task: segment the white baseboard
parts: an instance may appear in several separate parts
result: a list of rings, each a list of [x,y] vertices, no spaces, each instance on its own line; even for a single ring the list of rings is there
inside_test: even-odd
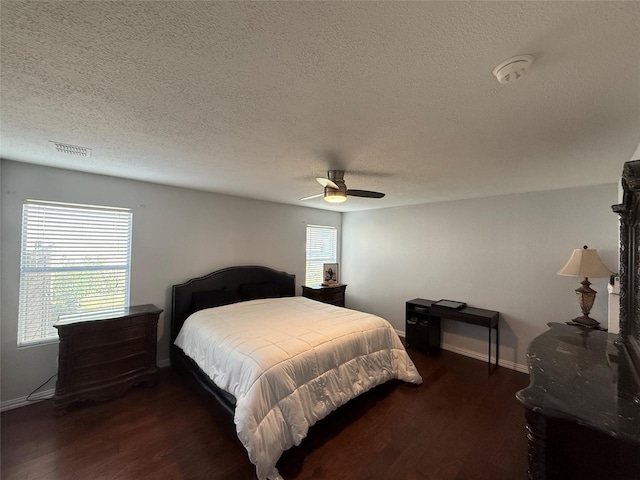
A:
[[[31,395],[28,401],[26,396],[6,401],[0,404],[0,412],[2,412],[13,409],[25,406],[31,404],[35,402],[49,399],[53,397],[55,393],[55,389],[51,389],[43,391]]]
[[[444,344],[440,345],[442,349],[466,356],[472,358],[487,362],[487,356],[477,352],[454,346],[450,344]],[[529,371],[527,366],[507,361],[500,359],[498,363],[500,366],[523,373],[528,374]],[[401,338],[406,338],[405,332],[396,329],[396,331]],[[495,365],[495,355],[491,359]]]
[[[54,397],[55,392],[55,388],[43,391],[31,395],[29,400],[27,400],[27,396],[9,400],[0,403],[0,412],[2,412],[21,407],[31,404],[37,401],[47,400]],[[157,362],[158,368],[165,368],[171,365],[170,359],[165,359]]]
[[[486,362],[487,360],[487,355],[465,349],[448,344],[442,344],[441,348],[448,351],[459,354]],[[514,370],[519,372],[528,374],[529,372],[528,367],[512,362],[507,361],[500,359],[498,362],[499,366]],[[491,359],[494,365],[495,363],[495,355]]]

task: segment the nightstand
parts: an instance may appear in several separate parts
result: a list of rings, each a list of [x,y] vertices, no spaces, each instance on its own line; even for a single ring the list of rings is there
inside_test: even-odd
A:
[[[322,285],[302,286],[302,294],[304,297],[325,303],[343,307],[345,306],[345,292],[347,285],[345,284],[334,285],[326,286]]]

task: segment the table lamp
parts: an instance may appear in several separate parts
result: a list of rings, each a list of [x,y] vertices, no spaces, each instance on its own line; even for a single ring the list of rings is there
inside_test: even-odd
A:
[[[590,283],[587,277],[596,278],[601,278],[608,277],[613,274],[604,264],[595,249],[589,249],[586,245],[581,249],[574,249],[571,256],[563,268],[557,272],[558,275],[580,277],[584,278],[580,287],[575,290],[583,315],[572,320],[574,323],[591,328],[598,328],[599,322],[588,316],[595,300],[597,292],[590,287]]]

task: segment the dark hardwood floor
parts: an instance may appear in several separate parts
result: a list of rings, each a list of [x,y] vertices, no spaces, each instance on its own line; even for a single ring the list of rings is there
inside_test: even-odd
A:
[[[528,375],[501,368],[488,377],[486,363],[444,351],[432,356],[410,349],[410,353],[425,381],[420,387],[392,381],[350,402],[313,427],[301,445],[284,453],[277,466],[285,480],[327,479],[362,480],[400,479],[467,480],[513,480],[526,478],[527,450],[524,411],[513,395],[528,384]],[[3,480],[196,479],[219,480],[254,479],[254,469],[236,436],[232,418],[217,404],[200,393],[195,386],[168,368],[162,370],[157,388],[139,387],[108,403],[80,405],[65,416],[55,418],[51,400],[1,413],[1,476]]]

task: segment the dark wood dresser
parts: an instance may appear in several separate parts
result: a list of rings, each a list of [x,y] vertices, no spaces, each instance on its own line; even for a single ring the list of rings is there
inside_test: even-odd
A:
[[[345,284],[340,284],[338,285],[334,285],[326,286],[322,285],[302,286],[302,296],[325,303],[343,307],[345,306],[345,292],[347,285]]]
[[[606,332],[560,323],[549,323],[551,329],[534,339],[528,350],[528,358],[531,384],[516,395],[525,408],[529,443],[529,480],[557,479],[568,480],[624,479],[640,478],[640,405],[634,396],[634,389],[623,380],[625,361],[615,343],[617,336]]]
[[[619,480],[640,479],[640,253],[640,159],[624,164],[622,178],[623,202],[612,209],[620,215],[620,330],[618,334],[572,325],[564,323],[549,323],[550,329],[533,340],[527,352],[530,375],[530,386],[515,395],[525,408],[529,447],[528,480],[599,480],[604,478]]]
[[[66,319],[53,326],[58,330],[59,339],[58,376],[54,399],[56,414],[66,414],[69,404],[80,401],[105,401],[123,393],[133,386],[143,382],[149,385],[155,385],[157,377],[156,354],[157,323],[162,310],[153,305],[147,304],[123,309],[114,314],[100,318],[89,316],[78,316]]]

